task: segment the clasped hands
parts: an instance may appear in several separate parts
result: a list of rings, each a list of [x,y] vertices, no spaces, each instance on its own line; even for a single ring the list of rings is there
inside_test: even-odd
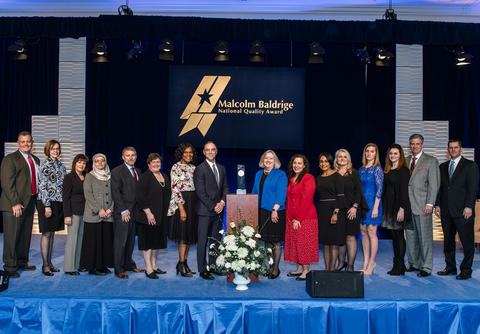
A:
[[[98,214],[100,218],[109,218],[111,216],[112,212],[110,209],[104,210],[103,208],[99,210]]]
[[[219,202],[215,205],[214,209],[215,213],[220,214],[222,212],[225,205],[225,203],[223,202]]]

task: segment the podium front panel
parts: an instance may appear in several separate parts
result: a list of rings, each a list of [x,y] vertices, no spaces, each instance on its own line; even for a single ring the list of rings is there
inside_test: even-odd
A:
[[[230,222],[234,222],[237,226],[241,219],[246,221],[248,225],[250,225],[255,228],[257,227],[258,223],[258,194],[227,194],[227,232],[231,231]]]

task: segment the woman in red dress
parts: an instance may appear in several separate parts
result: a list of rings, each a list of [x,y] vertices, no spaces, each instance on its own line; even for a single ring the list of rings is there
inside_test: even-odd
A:
[[[286,220],[285,253],[284,258],[286,261],[297,262],[297,267],[296,271],[288,273],[287,276],[294,277],[298,280],[305,280],[307,274],[310,270],[310,263],[319,261],[318,230],[318,226],[317,213],[313,201],[313,197],[315,190],[315,178],[309,173],[309,163],[306,157],[300,154],[296,154],[290,160],[288,168],[288,180],[286,208]]]

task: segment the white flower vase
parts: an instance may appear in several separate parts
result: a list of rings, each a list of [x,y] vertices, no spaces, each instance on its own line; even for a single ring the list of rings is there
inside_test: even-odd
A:
[[[239,273],[237,272],[235,272],[235,277],[233,281],[234,284],[236,284],[236,290],[245,291],[243,290],[248,290],[248,285],[251,281],[249,277],[246,278]]]

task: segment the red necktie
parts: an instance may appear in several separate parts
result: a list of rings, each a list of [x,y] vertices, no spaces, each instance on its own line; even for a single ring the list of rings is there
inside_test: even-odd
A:
[[[28,161],[30,166],[31,172],[31,185],[32,193],[34,196],[37,192],[36,181],[36,171],[34,163],[30,155],[28,155]]]
[[[138,182],[137,173],[136,175],[135,168],[131,168],[132,173],[133,175],[133,179],[134,177],[135,182]]]
[[[415,167],[416,158],[415,155],[412,159],[412,160],[410,168],[411,173],[413,173],[413,171]]]

